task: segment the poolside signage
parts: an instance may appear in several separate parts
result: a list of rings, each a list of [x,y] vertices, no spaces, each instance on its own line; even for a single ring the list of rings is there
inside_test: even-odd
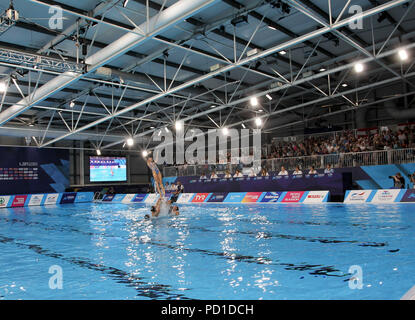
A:
[[[76,192],[72,192],[70,193],[63,193],[60,203],[63,204],[70,204],[75,202],[75,199],[77,194]]]
[[[306,196],[303,202],[306,203],[318,203],[327,202],[328,200],[329,191],[310,191],[308,192],[307,192]]]
[[[157,202],[157,201],[159,197],[159,195],[157,194],[148,194],[144,201],[146,203],[153,203]]]
[[[4,208],[7,207],[10,200],[11,196],[0,196],[0,208]]]
[[[24,207],[28,196],[26,195],[16,195],[13,200],[11,207]]]
[[[147,195],[148,194],[136,194],[132,201],[133,202],[143,202]]]
[[[287,192],[283,199],[282,200],[283,203],[296,203],[300,202],[305,192],[303,191],[296,192],[290,191],[292,192]]]
[[[409,189],[411,190],[407,190],[403,196],[401,200],[401,202],[415,202],[415,189]]]
[[[400,189],[387,189],[383,190],[378,190],[371,201],[371,202],[376,203],[384,203],[395,202],[398,196],[401,191]]]
[[[79,203],[92,202],[94,199],[94,193],[92,192],[78,192],[75,199],[75,203]]]
[[[262,194],[262,192],[248,192],[245,196],[242,201],[242,203],[256,203],[258,201]]]
[[[363,203],[367,202],[373,191],[371,190],[354,190],[350,191],[347,191],[344,202],[347,203]]]
[[[44,204],[45,205],[52,205],[56,204],[60,195],[59,193],[55,193],[51,194],[47,194]]]
[[[113,194],[105,194],[102,200],[104,202],[110,202],[114,199],[115,195]]]
[[[194,195],[194,193],[181,193],[177,201],[175,202],[180,203],[186,203],[191,202],[192,199]]]
[[[122,201],[122,203],[130,203],[135,196],[135,194],[126,194]]]
[[[244,198],[246,194],[246,192],[232,192],[234,193],[229,193],[226,198],[225,197],[224,203],[241,203]]]
[[[29,201],[28,206],[40,206],[43,199],[44,198],[44,194],[32,194],[30,197]]]
[[[279,202],[280,199],[283,192],[266,192],[264,196],[261,200],[261,202],[270,203],[275,203]]]
[[[212,193],[210,197],[211,198],[208,198],[206,202],[211,203],[220,203],[224,201],[228,193],[227,192],[223,192],[221,193]]]
[[[198,193],[193,197],[192,202],[193,203],[200,203],[204,202],[209,195],[209,193]]]

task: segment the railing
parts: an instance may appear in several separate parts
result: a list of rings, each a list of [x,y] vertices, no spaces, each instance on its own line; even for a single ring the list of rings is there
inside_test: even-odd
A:
[[[261,167],[265,168],[269,171],[279,171],[283,165],[287,171],[294,170],[297,166],[302,170],[309,170],[313,165],[315,169],[324,169],[329,164],[334,168],[352,167],[374,165],[397,164],[415,162],[415,148],[403,149],[365,152],[351,153],[346,153],[301,157],[283,158],[261,160]],[[241,164],[229,164],[186,165],[180,166],[164,167],[164,177],[181,176],[198,176],[203,173],[208,174],[214,170],[219,174],[224,174],[227,170],[232,174],[238,169],[241,171],[249,169]]]

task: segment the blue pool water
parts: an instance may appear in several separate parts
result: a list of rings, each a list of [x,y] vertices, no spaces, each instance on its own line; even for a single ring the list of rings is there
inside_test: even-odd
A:
[[[144,205],[110,204],[95,204],[91,203],[50,207],[0,209],[0,299],[398,299],[415,284],[414,266],[415,262],[415,205],[349,205],[335,204],[311,205],[181,205],[181,216],[155,221],[144,221],[142,216],[149,211]],[[362,289],[349,288],[349,269],[354,264],[362,269]],[[56,265],[61,268],[63,289],[49,289],[49,279],[54,275],[48,273],[50,267]]]

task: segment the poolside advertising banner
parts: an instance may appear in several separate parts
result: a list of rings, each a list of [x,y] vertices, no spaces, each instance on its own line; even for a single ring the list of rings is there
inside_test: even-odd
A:
[[[275,203],[279,202],[280,199],[283,192],[265,192],[263,198],[262,196],[261,202],[268,203]]]
[[[371,200],[372,203],[390,203],[399,202],[397,198],[401,192],[401,190],[399,189],[385,189],[383,190],[378,190],[375,194]]]
[[[92,202],[94,198],[94,193],[92,192],[78,192],[75,198],[75,203],[83,203]]]
[[[142,202],[146,199],[147,195],[148,194],[136,194],[132,201],[133,202]]]
[[[26,195],[15,195],[11,207],[24,207],[27,199],[29,197]]]
[[[258,202],[258,201],[262,194],[262,192],[248,192],[242,200],[242,203],[254,203]]]
[[[410,190],[406,190],[401,200],[401,202],[415,202],[415,189],[408,189]]]
[[[146,203],[153,203],[157,202],[157,201],[159,197],[159,195],[157,194],[148,194],[144,201]]]
[[[10,199],[13,197],[10,196],[0,196],[0,208],[4,208],[9,206]]]
[[[347,191],[345,197],[344,203],[363,203],[367,202],[367,201],[372,194],[373,192],[373,190],[356,190],[352,191]]]
[[[63,194],[61,199],[60,204],[71,204],[75,202],[75,200],[77,193],[73,192],[69,193],[65,193]]]
[[[28,202],[28,206],[40,206],[43,200],[45,195],[43,194],[33,194],[32,196],[31,194]]]
[[[193,203],[202,203],[206,200],[209,195],[209,193],[198,193],[193,197],[192,202]]]
[[[115,196],[115,194],[105,194],[102,199],[103,202],[112,202]]]
[[[327,202],[328,200],[329,195],[329,191],[309,191],[306,195],[303,201],[303,203],[318,203]]]
[[[181,193],[177,201],[175,202],[180,203],[186,203],[191,202],[192,199],[194,195],[194,193]]]
[[[219,203],[223,202],[226,197],[229,194],[226,192],[222,192],[220,193],[211,193],[209,198],[206,201],[206,202],[211,203]]]
[[[245,192],[233,192],[228,194],[224,201],[224,203],[241,203],[247,193]]]
[[[126,194],[122,201],[122,203],[130,203],[135,196],[135,194]]]
[[[47,194],[44,204],[45,205],[56,205],[58,202],[60,195],[59,193],[53,193],[51,194]]]
[[[112,201],[113,202],[119,203],[122,202],[126,195],[124,194],[116,194]]]
[[[286,203],[296,203],[301,202],[303,196],[305,192],[304,191],[294,192],[296,191],[291,191],[286,193],[281,202]]]

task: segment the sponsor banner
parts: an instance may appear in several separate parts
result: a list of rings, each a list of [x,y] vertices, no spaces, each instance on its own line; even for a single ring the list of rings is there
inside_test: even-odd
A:
[[[410,190],[406,190],[401,200],[401,202],[415,202],[415,189],[408,189]]]
[[[29,197],[26,195],[16,195],[15,197],[14,195],[13,201],[11,205],[11,207],[24,207],[27,199]]]
[[[180,203],[187,203],[191,202],[194,195],[194,193],[181,193],[177,201],[175,202]]]
[[[115,197],[115,195],[113,194],[105,194],[102,200],[104,202],[112,202]]]
[[[76,197],[75,199],[75,203],[80,203],[93,202],[94,198],[94,193],[92,192],[78,192]]]
[[[248,192],[245,196],[242,201],[242,203],[254,203],[258,202],[258,201],[262,194],[262,192]]]
[[[301,202],[302,198],[305,193],[305,191],[293,192],[295,191],[289,191],[291,192],[287,192],[281,202],[286,203],[297,203]]]
[[[46,198],[44,202],[44,205],[53,205],[57,204],[60,197],[60,194],[58,193],[54,193],[52,194],[48,194],[47,193]]]
[[[147,203],[153,203],[157,202],[158,198],[159,200],[159,195],[157,194],[147,194],[149,195],[145,198],[144,202]]]
[[[135,196],[135,194],[126,194],[122,201],[122,203],[130,203]]]
[[[347,191],[347,194],[346,192],[344,203],[363,203],[367,202],[370,196],[372,195],[373,191],[371,190],[353,190],[351,191]]]
[[[147,196],[147,194],[136,194],[132,201],[133,202],[143,202]]]
[[[370,202],[375,203],[391,203],[396,202],[396,200],[401,191],[400,189],[384,189],[382,190],[377,190]]]
[[[276,203],[280,201],[281,201],[283,193],[284,192],[264,192],[264,195],[260,201],[260,202],[271,203]]]
[[[224,203],[241,203],[244,198],[246,194],[246,192],[242,192],[236,193],[237,192],[233,192],[228,194],[224,201]]]
[[[205,202],[206,198],[207,199],[209,195],[209,193],[198,193],[193,197],[192,202],[195,203],[200,203]]]
[[[4,208],[9,206],[9,201],[10,203],[11,196],[0,196],[0,208]]]
[[[306,203],[318,203],[327,202],[328,200],[329,195],[329,191],[308,191],[306,195],[303,202]]]
[[[112,202],[122,202],[124,198],[126,195],[124,194],[118,194],[113,198]]]
[[[173,194],[174,193],[166,193],[165,196],[166,201],[170,200]]]
[[[73,192],[69,192],[71,193],[63,193],[60,203],[61,204],[69,204],[74,203],[77,195],[77,193]]]
[[[42,204],[42,200],[43,200],[45,195],[43,194],[31,194],[28,202],[28,206],[40,206]]]
[[[220,203],[224,201],[228,193],[227,192],[224,192],[220,193],[212,193],[210,197],[206,200],[206,202],[211,203]]]

